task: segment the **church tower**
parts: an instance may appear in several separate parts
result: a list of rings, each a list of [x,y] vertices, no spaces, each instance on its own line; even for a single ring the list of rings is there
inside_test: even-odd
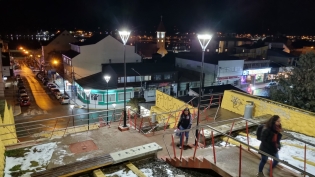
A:
[[[162,17],[161,15],[161,20],[159,25],[157,29],[157,45],[158,51],[156,52],[162,55],[163,58],[167,53],[168,53],[166,49],[165,48],[165,35],[166,31],[164,25],[162,21]]]

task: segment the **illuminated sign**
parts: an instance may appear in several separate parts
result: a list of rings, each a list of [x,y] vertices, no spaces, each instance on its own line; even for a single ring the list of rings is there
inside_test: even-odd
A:
[[[243,75],[247,75],[258,74],[266,73],[270,73],[271,69],[272,68],[264,68],[266,69],[261,69],[249,70],[245,70],[243,71]]]

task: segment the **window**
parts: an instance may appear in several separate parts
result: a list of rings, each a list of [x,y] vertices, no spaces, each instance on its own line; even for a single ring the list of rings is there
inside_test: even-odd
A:
[[[108,94],[108,97],[109,103],[112,102],[116,102],[116,94],[112,93],[113,94]],[[107,102],[107,94],[104,94],[104,102],[108,103]]]
[[[111,59],[109,59],[109,63],[112,63]]]
[[[97,102],[103,102],[103,94],[98,94],[97,100],[99,101]]]
[[[73,61],[69,60],[69,64],[71,67],[71,62]]]
[[[163,40],[160,41],[163,42]]]
[[[117,83],[124,83],[124,77],[120,77],[120,80],[118,80],[119,82]]]
[[[170,80],[171,79],[171,75],[169,74],[165,74],[164,77],[165,80]]]
[[[155,80],[161,80],[161,75],[155,75]]]
[[[227,49],[225,49],[225,52],[227,52]]]
[[[118,101],[124,101],[124,93],[122,92],[123,93],[118,93]],[[131,96],[131,92],[126,92],[126,100],[130,100]]]
[[[216,49],[216,52],[218,52],[218,49]]]
[[[209,49],[207,49],[207,52],[209,52]]]
[[[136,82],[139,82],[143,81],[143,76],[136,76]]]
[[[159,43],[159,40],[158,41]]]
[[[151,76],[144,76],[144,80],[146,81],[150,81],[151,80]]]
[[[127,82],[135,82],[135,77],[133,76],[129,76],[131,77],[127,77]]]

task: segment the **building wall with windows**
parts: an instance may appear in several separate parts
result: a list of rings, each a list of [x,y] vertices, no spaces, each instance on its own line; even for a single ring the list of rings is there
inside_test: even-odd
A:
[[[120,104],[124,103],[124,88],[110,89],[108,91],[108,102],[107,99],[107,90],[105,89],[103,90],[91,89],[91,93],[88,98],[87,96],[84,92],[84,88],[83,88],[78,84],[76,84],[77,94],[78,99],[80,99],[83,103],[90,104],[90,106],[95,105],[93,104],[99,105],[114,104]],[[134,89],[130,87],[127,87],[126,90],[126,100],[127,102],[132,98],[134,97]]]

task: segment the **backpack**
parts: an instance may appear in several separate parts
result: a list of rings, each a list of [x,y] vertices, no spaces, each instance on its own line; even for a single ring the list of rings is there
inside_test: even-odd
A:
[[[257,140],[261,140],[261,137],[262,131],[265,125],[264,124],[260,124],[257,128],[256,132]]]

